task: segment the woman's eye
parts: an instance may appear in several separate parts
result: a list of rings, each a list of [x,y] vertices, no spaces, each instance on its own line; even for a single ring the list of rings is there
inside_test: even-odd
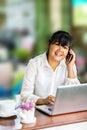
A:
[[[66,46],[64,46],[64,49],[68,49],[68,47]]]

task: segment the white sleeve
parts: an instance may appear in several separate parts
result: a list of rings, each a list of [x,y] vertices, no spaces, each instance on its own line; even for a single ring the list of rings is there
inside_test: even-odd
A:
[[[34,88],[35,90],[34,86],[36,73],[37,69],[36,71],[36,63],[35,65],[34,61],[30,60],[27,67],[23,81],[21,93],[21,100],[23,101],[27,101],[32,98],[36,103],[36,100],[39,98],[41,98],[36,95],[34,95]]]
[[[80,81],[78,80],[77,73],[76,65],[74,65],[73,70],[74,68],[75,78],[66,78],[65,85],[71,85],[74,84],[72,85],[76,84],[80,84]]]

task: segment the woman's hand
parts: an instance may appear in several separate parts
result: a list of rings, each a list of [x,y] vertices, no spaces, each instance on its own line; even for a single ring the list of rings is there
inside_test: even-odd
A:
[[[55,98],[55,97],[51,95],[49,96],[45,99],[44,98],[44,102],[47,106],[48,104],[53,105],[54,104]]]
[[[36,104],[39,105],[53,105],[55,100],[55,97],[51,95],[50,96],[46,97],[48,98],[42,99],[41,98],[37,100]]]
[[[68,61],[67,59],[66,62],[67,68],[68,68],[72,67],[75,63],[76,57],[74,52],[71,48],[69,52],[70,53],[70,57]]]
[[[74,66],[76,57],[74,52],[71,48],[70,50],[70,56],[69,60],[66,60],[66,62],[68,73],[68,78],[75,78],[75,76],[73,66]]]

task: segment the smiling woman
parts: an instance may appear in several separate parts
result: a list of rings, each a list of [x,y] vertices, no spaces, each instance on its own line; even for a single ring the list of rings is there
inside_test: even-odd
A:
[[[21,98],[23,102],[27,102],[28,100],[32,98],[34,101],[35,99],[36,104],[54,104],[55,99],[55,95],[57,87],[63,85],[78,84],[80,83],[77,77],[77,73],[75,63],[75,54],[73,50],[71,48],[72,43],[72,39],[71,35],[67,32],[63,31],[58,31],[54,33],[53,34],[49,40],[49,42],[48,47],[46,52],[30,60],[27,67],[23,82],[21,94]]]

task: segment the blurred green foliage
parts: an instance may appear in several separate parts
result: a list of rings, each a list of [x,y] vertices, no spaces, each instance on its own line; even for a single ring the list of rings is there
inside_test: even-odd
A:
[[[24,62],[29,59],[30,55],[31,57],[31,52],[29,50],[23,49],[17,49],[13,51],[12,54],[13,59],[16,59],[20,61]]]

